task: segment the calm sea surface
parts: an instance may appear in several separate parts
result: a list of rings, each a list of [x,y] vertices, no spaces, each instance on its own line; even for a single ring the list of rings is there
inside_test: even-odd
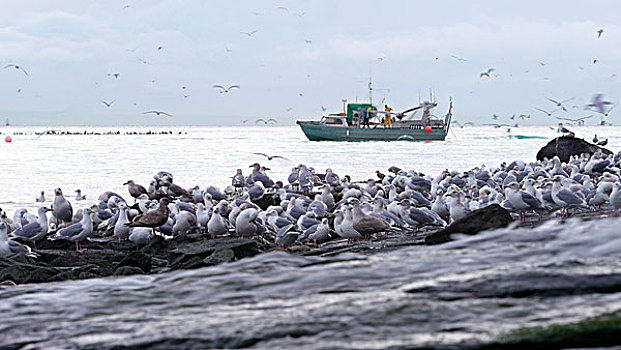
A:
[[[588,222],[572,219],[563,226],[554,220],[535,229],[502,229],[432,247],[411,247],[369,256],[350,254],[327,258],[302,258],[278,251],[214,267],[149,276],[131,276],[0,288],[0,347],[47,348],[113,348],[146,346],[164,348],[362,349],[427,346],[459,348],[462,342],[484,342],[518,328],[573,322],[621,308],[621,294],[609,286],[621,280],[621,236],[618,229],[619,217]],[[272,178],[284,180],[293,165],[302,162],[323,172],[329,166],[340,175],[350,174],[355,179],[365,179],[392,165],[419,170],[433,176],[445,168],[463,170],[486,163],[489,167],[516,159],[534,160],[536,151],[557,133],[547,127],[521,127],[510,130],[487,127],[455,128],[445,142],[340,143],[307,141],[296,127],[181,127],[173,128],[118,128],[122,131],[172,130],[175,135],[46,136],[14,135],[12,144],[1,144],[0,206],[10,212],[19,207],[36,208],[34,200],[41,189],[49,195],[55,187],[60,187],[70,196],[78,187],[91,199],[108,189],[127,195],[122,183],[130,179],[146,185],[156,171],[170,171],[181,186],[226,186],[237,167],[246,170],[254,161],[269,163],[252,152],[283,155],[293,161],[269,161]],[[591,139],[594,133],[610,140],[609,148],[616,152],[621,144],[621,128],[575,127],[577,136]],[[31,132],[45,128],[12,128],[1,132]],[[108,131],[116,128],[59,128],[69,130]]]
[[[558,134],[555,129],[548,127],[528,127],[512,128],[476,127],[453,127],[445,142],[371,142],[353,143],[308,141],[297,126],[250,126],[246,127],[55,127],[54,129],[75,132],[99,132],[120,131],[122,135],[48,135],[38,136],[33,133],[51,129],[43,127],[18,127],[0,128],[2,142],[7,134],[23,133],[27,135],[12,135],[13,143],[0,142],[1,168],[0,175],[0,207],[11,212],[18,208],[36,209],[35,199],[41,190],[45,191],[48,202],[52,201],[54,188],[60,187],[68,199],[74,198],[76,189],[81,189],[89,200],[95,200],[102,193],[109,190],[129,196],[122,184],[131,179],[146,187],[154,174],[160,171],[168,171],[174,175],[174,182],[186,188],[198,185],[202,188],[212,185],[222,188],[228,185],[237,168],[243,169],[245,175],[250,172],[249,165],[259,161],[271,169],[268,173],[273,179],[285,181],[293,166],[303,163],[323,173],[328,166],[341,176],[348,174],[355,180],[364,180],[375,176],[375,169],[384,171],[392,165],[415,170],[434,176],[444,169],[466,170],[484,164],[495,167],[504,161],[508,163],[515,159],[534,161],[537,150]],[[609,148],[616,151],[621,145],[621,127],[574,127],[577,136],[591,139],[596,132],[600,138],[609,138]],[[133,131],[172,131],[174,135],[123,135]],[[269,161],[253,152],[284,156],[292,161],[276,160]]]

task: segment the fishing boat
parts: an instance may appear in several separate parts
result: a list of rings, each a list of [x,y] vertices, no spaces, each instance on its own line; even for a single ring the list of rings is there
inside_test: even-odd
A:
[[[343,112],[324,115],[319,121],[296,121],[307,138],[311,141],[411,141],[444,140],[449,130],[452,116],[452,100],[450,100],[448,111],[443,117],[438,117],[431,112],[437,105],[430,93],[430,101],[420,102],[418,106],[400,112],[382,111],[372,104],[371,82],[369,83],[370,97],[370,103],[348,103],[345,99]],[[392,126],[388,127],[381,121],[388,116],[392,117]],[[367,115],[369,119],[368,127],[364,127],[364,119]]]

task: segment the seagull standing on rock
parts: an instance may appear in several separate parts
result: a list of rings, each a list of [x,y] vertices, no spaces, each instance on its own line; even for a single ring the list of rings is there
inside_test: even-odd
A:
[[[47,235],[48,231],[48,221],[46,213],[52,210],[46,207],[40,207],[38,210],[38,216],[37,221],[23,226],[19,229],[15,231],[11,232],[11,236],[21,238],[29,241],[33,243],[33,248],[36,249],[36,241],[43,239]]]
[[[55,196],[52,207],[53,211],[52,211],[55,218],[57,222],[57,226],[62,222],[66,223],[70,223],[72,219],[73,213],[72,207],[70,203],[64,198],[61,188],[56,188],[54,192],[55,192]]]
[[[82,210],[83,212],[83,217],[81,221],[65,228],[58,230],[55,235],[49,238],[51,240],[68,240],[76,242],[76,252],[83,252],[87,249],[80,249],[80,242],[87,238],[91,235],[93,231],[93,227],[92,220],[90,214],[93,214],[95,212],[90,208],[86,208]]]
[[[555,203],[560,207],[564,209],[566,214],[569,207],[585,207],[586,205],[585,201],[572,192],[572,191],[562,187],[563,176],[557,175],[553,177],[552,197]]]
[[[7,257],[18,254],[24,254],[32,257],[32,253],[29,247],[9,239],[7,233],[8,229],[7,225],[4,221],[0,221],[0,257]]]
[[[520,211],[520,220],[525,222],[525,216],[524,211],[528,210],[532,210],[541,209],[541,204],[538,199],[527,192],[520,190],[520,185],[516,182],[512,182],[506,186],[508,188],[507,195],[507,199],[513,208]]]
[[[155,210],[145,213],[138,215],[133,218],[132,222],[127,224],[127,226],[132,227],[150,227],[154,232],[156,227],[159,227],[167,223],[170,214],[170,210],[167,205],[170,204],[170,200],[167,198],[160,198],[158,207]]]
[[[135,183],[133,180],[129,180],[122,185],[128,185],[128,191],[130,194],[135,200],[139,198],[142,194],[146,194],[148,193],[145,187]]]

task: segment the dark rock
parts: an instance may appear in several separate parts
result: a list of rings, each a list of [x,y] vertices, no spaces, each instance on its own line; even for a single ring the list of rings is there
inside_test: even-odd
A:
[[[34,264],[21,262],[10,259],[0,258],[0,281],[10,280],[17,284],[30,283],[36,283],[45,282],[53,276],[59,273],[61,270],[46,266],[41,266]]]
[[[169,252],[172,255],[197,256],[204,258],[210,255],[214,252],[215,240],[204,240],[202,241],[183,243],[178,246]]]
[[[167,259],[169,252],[169,242],[160,236],[155,235],[151,240],[146,246],[141,249],[141,251],[148,255],[157,257],[163,259]]]
[[[168,266],[169,263],[168,260],[163,259],[155,257],[151,257],[151,260],[152,268],[155,267],[164,267]]]
[[[122,259],[122,255],[117,252],[109,250],[87,250],[86,252],[80,253],[71,250],[69,251],[61,251],[41,252],[42,256],[45,254],[49,254],[51,256],[58,256],[50,262],[50,265],[54,267],[80,267],[90,265],[98,266],[95,270],[90,271],[86,274],[79,273],[80,275],[94,277],[107,276],[112,274],[114,270],[114,261]],[[85,277],[78,277],[79,278],[87,278]]]
[[[171,264],[171,269],[175,270],[184,269],[194,269],[206,266],[203,261],[203,259],[198,256],[194,256],[190,257],[184,255]]]
[[[143,274],[144,272],[141,268],[133,266],[123,266],[115,270],[114,275],[117,276],[123,276],[139,274]]]
[[[211,266],[220,264],[230,262],[235,260],[235,254],[233,250],[229,248],[225,248],[223,249],[217,250],[211,255],[204,259],[205,265]]]
[[[583,139],[566,136],[561,136],[552,140],[545,146],[539,150],[536,156],[537,160],[543,160],[544,158],[551,159],[555,156],[559,157],[562,162],[567,162],[572,155],[579,155],[583,153],[587,153],[592,154],[598,151],[608,155],[613,153],[607,149],[588,142]]]
[[[144,273],[150,272],[152,265],[151,257],[142,252],[138,251],[133,251],[135,252],[131,252],[127,255],[120,261],[116,267],[116,270],[125,266],[129,266],[136,267],[140,268]]]
[[[48,279],[48,282],[72,280],[84,278],[89,278],[86,276],[99,277],[106,276],[111,273],[103,274],[99,266],[92,264],[85,265],[64,269],[64,271],[55,275]]]
[[[82,255],[74,254],[67,252],[60,251],[56,258],[50,262],[50,265],[56,267],[67,267],[78,266],[82,265],[87,264],[87,261]]]
[[[450,234],[457,233],[461,233],[470,235],[474,235],[482,231],[505,227],[512,221],[512,217],[508,211],[497,204],[493,204],[481,209],[474,211],[467,216],[453,223],[441,230],[433,233],[425,238],[425,243],[429,245],[444,243],[450,241]]]
[[[75,249],[75,243],[65,240],[51,240],[43,239],[37,242],[37,251],[40,250],[66,250]]]

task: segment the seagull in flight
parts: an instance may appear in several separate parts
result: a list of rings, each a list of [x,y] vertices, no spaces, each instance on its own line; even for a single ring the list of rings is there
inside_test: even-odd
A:
[[[496,114],[493,114],[492,117],[494,120],[498,120],[499,118],[500,117]]]
[[[281,156],[276,155],[270,156],[266,154],[262,153],[254,153],[252,154],[259,155],[266,157],[270,162],[273,159],[281,159],[285,160],[290,161],[289,159]]]
[[[600,38],[604,31],[604,29],[602,28],[596,31],[598,35],[598,39]]]
[[[266,120],[262,118],[258,118],[257,120],[256,118],[255,124],[262,122],[266,125],[270,123],[274,124],[279,122],[275,119],[271,118]]]
[[[541,62],[543,61],[538,61],[538,62],[542,67],[547,65],[545,64],[547,63]]]
[[[183,97],[186,98],[190,97],[192,95],[187,95],[183,94]]]
[[[327,108],[323,106],[321,106],[321,109],[324,113],[327,109]]]
[[[248,36],[249,37],[250,37],[254,34],[258,32],[258,30],[254,30],[250,32],[241,32],[239,33],[244,34]]]
[[[463,128],[468,125],[473,126],[474,126],[474,123],[469,121],[462,124],[459,122],[455,120],[451,122],[451,124],[455,124],[459,126],[461,128]]]
[[[486,76],[486,77],[491,78],[490,74],[496,70],[494,68],[490,68],[485,72],[480,73],[480,78],[482,78]]]
[[[453,55],[451,55],[451,57],[459,61],[467,61],[469,60]]]
[[[289,11],[290,10],[286,7],[282,6],[278,6],[277,8],[284,11],[288,13]]]
[[[549,117],[551,117],[554,112],[561,110],[561,108],[551,111],[547,111],[540,108],[535,107],[535,109],[544,113]]]
[[[221,85],[214,84],[213,87],[214,88],[220,89],[219,93],[226,93],[230,92],[231,89],[236,88],[240,88],[240,86],[238,85],[232,85],[227,88]]]
[[[141,114],[154,114],[158,116],[163,115],[170,117],[172,117],[174,116],[170,114],[165,112],[153,110],[151,111],[144,112]]]
[[[561,120],[565,120],[573,122],[577,122],[582,121],[585,119],[587,119],[592,117],[595,115],[588,115],[590,116],[586,116],[578,118],[568,118],[556,117],[556,119]]]
[[[16,69],[21,70],[26,76],[30,76],[29,75],[26,70],[22,67],[18,65],[14,64],[7,64],[3,69],[9,68],[12,67]]]
[[[307,39],[303,40],[308,44],[312,44],[312,40]]]
[[[100,101],[108,108],[112,106],[111,105],[115,102],[114,100],[110,102],[107,102],[103,100]]]
[[[551,98],[546,97],[546,99],[555,104],[556,104],[556,106],[561,108],[563,111],[567,112],[567,110],[562,104],[572,100],[576,98],[574,97],[562,101],[558,101]]]
[[[593,96],[590,104],[586,105],[586,108],[593,108],[595,112],[602,114],[606,114],[604,108],[608,105],[612,105],[613,103],[609,101],[604,100],[604,94],[599,93],[594,95]]]

